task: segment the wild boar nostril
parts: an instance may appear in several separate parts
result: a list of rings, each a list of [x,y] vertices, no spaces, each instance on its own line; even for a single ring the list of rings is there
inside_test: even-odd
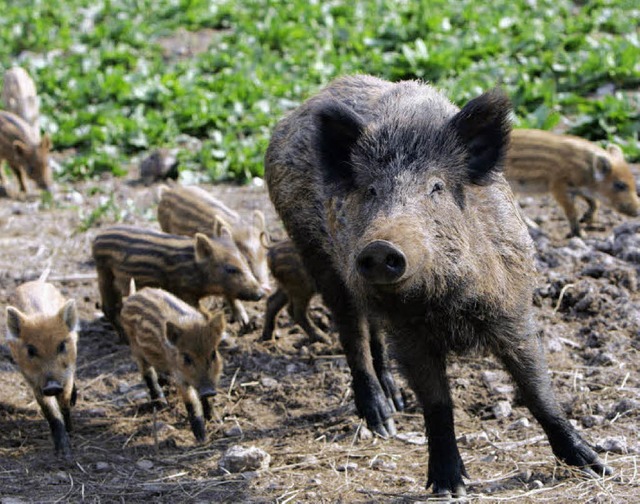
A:
[[[406,258],[402,251],[392,243],[384,240],[377,240],[370,243],[361,251],[356,260],[356,266],[359,274],[372,284],[386,284],[393,283],[399,280],[406,271]]]

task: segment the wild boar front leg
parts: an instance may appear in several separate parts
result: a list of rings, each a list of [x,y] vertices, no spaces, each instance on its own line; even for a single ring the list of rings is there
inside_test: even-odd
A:
[[[193,434],[198,442],[203,442],[206,440],[206,436],[204,414],[200,398],[195,388],[188,385],[180,384],[179,387],[181,395],[186,407],[189,420]]]
[[[456,443],[453,414],[453,406],[446,374],[446,356],[428,349],[414,346],[402,350],[399,357],[411,386],[422,406],[428,440],[428,475],[427,488],[433,485],[433,492],[438,495],[463,497],[466,493],[462,476],[468,477]]]
[[[65,420],[59,408],[57,400],[55,396],[43,396],[39,395],[35,397],[49,425],[54,443],[54,448],[57,455],[61,455],[69,461],[72,457],[71,444],[65,426]]]
[[[603,463],[596,453],[581,437],[567,419],[555,397],[541,345],[536,335],[531,335],[514,344],[508,345],[500,345],[494,351],[500,358],[520,389],[525,403],[531,412],[540,424],[547,435],[554,454],[568,464],[580,467],[586,472],[593,475],[611,474],[612,469]]]

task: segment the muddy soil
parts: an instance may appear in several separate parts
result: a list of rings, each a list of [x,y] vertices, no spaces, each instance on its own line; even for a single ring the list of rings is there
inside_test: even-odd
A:
[[[225,369],[214,404],[214,419],[207,425],[208,441],[196,445],[183,406],[172,386],[168,388],[169,408],[150,414],[147,391],[128,351],[102,317],[89,245],[98,230],[117,221],[158,229],[155,213],[159,186],[144,187],[123,179],[107,179],[74,185],[61,184],[55,202],[0,200],[0,326],[4,332],[6,307],[19,283],[36,278],[51,260],[51,281],[78,303],[82,324],[79,341],[78,376],[79,400],[72,414],[76,424],[72,439],[75,461],[67,464],[54,456],[49,430],[27,385],[3,346],[0,356],[0,503],[33,502],[149,503],[208,502],[413,502],[426,500],[431,494],[425,489],[427,456],[421,412],[406,385],[407,411],[396,415],[397,439],[373,437],[355,413],[348,370],[339,345],[309,344],[300,329],[292,324],[285,310],[279,317],[278,338],[273,345],[260,342],[264,302],[246,303],[254,329],[242,334],[237,324],[231,324],[224,351]],[[534,305],[556,392],[570,419],[616,471],[614,476],[599,480],[589,479],[555,461],[544,434],[527,409],[517,403],[511,383],[493,358],[480,355],[452,358],[449,369],[459,446],[469,475],[468,488],[472,502],[640,502],[638,455],[640,448],[640,296],[637,281],[640,259],[639,220],[627,220],[604,208],[596,229],[587,231],[587,238],[567,240],[568,224],[550,197],[520,199],[526,213],[541,224],[536,237],[540,277]],[[247,216],[255,208],[263,209],[274,237],[284,235],[262,186],[202,185],[214,195]],[[223,453],[234,445],[259,447],[271,456],[268,470],[229,473],[218,466]],[[320,327],[330,330],[328,315],[316,299],[311,314]]]

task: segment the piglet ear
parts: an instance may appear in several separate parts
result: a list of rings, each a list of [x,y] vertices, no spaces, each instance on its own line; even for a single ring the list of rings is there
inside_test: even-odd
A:
[[[76,305],[75,300],[72,299],[67,301],[64,306],[60,310],[58,316],[63,320],[69,331],[76,331],[78,324],[78,317]]]
[[[325,177],[325,181],[331,184],[337,183],[348,188],[353,184],[354,175],[351,163],[351,155],[354,145],[362,134],[365,127],[364,120],[354,111],[341,103],[333,101],[329,101],[319,105],[316,110],[315,117],[318,132],[316,148]]]
[[[180,337],[182,332],[179,326],[170,321],[166,321],[165,325],[166,337],[171,345],[175,346]]]
[[[215,347],[219,344],[223,336],[224,332],[226,328],[226,322],[225,317],[223,311],[219,311],[211,316],[209,323],[210,328],[212,333],[213,343]]]
[[[15,340],[20,338],[20,329],[23,323],[24,315],[17,309],[9,305],[6,310],[6,320],[7,330],[6,337],[8,341]]]
[[[466,171],[470,182],[479,185],[490,184],[493,175],[503,169],[502,163],[508,144],[511,127],[509,120],[511,105],[507,96],[500,89],[494,89],[470,101],[450,120],[450,125],[466,147],[468,154]]]
[[[212,259],[215,255],[215,247],[212,241],[205,235],[201,233],[196,233],[195,238],[195,257],[198,262]]]

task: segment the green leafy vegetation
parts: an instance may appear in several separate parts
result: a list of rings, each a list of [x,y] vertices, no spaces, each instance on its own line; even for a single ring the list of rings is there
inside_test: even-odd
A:
[[[205,173],[209,178],[245,181],[262,174],[262,160],[272,127],[280,117],[334,77],[350,73],[369,73],[393,80],[416,78],[427,80],[441,88],[459,105],[492,86],[501,85],[513,99],[516,126],[561,130],[594,140],[618,142],[631,160],[640,161],[640,8],[635,0],[499,0],[494,2],[425,0],[299,0],[281,1],[259,0],[95,0],[27,1],[0,0],[0,72],[14,64],[23,65],[33,76],[41,98],[42,125],[52,136],[56,150],[73,149],[76,155],[65,157],[61,177],[72,180],[91,177],[101,172],[125,175],[132,160],[159,146],[175,147],[181,139],[180,168]],[[200,148],[186,148],[185,135],[199,139]]]

